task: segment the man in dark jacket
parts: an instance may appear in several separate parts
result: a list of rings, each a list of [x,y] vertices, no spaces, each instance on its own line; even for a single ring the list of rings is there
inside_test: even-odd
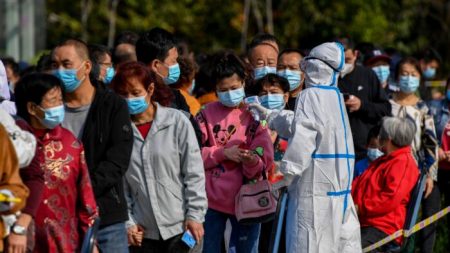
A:
[[[127,234],[124,222],[128,220],[127,209],[127,204],[124,197],[122,178],[127,170],[131,154],[133,141],[132,137],[131,124],[126,102],[115,94],[93,86],[89,78],[92,67],[86,44],[80,40],[69,39],[58,45],[52,52],[52,59],[53,73],[63,81],[65,92],[65,117],[62,125],[69,130],[83,142],[86,159],[97,203],[100,209],[101,223],[97,238],[101,252],[128,252]]]
[[[154,28],[149,31],[142,33],[136,44],[136,53],[138,61],[144,63],[154,75],[156,79],[156,82],[162,83],[169,86],[176,83],[178,81],[180,74],[180,68],[177,61],[178,55],[176,41],[173,35],[164,29],[158,28]],[[201,131],[198,125],[190,113],[190,109],[181,93],[176,89],[172,89],[174,97],[170,106],[173,108],[181,110],[187,113],[189,116],[190,121],[194,128],[198,142],[201,143]]]
[[[341,73],[341,77],[338,84],[339,89],[344,95],[345,105],[346,105],[353,137],[356,156],[356,161],[363,159],[367,156],[366,143],[369,130],[373,128],[383,117],[391,115],[391,106],[383,89],[382,89],[377,77],[373,70],[356,64],[359,52],[355,50],[353,45],[349,39],[342,39],[340,42],[345,46],[345,65]]]

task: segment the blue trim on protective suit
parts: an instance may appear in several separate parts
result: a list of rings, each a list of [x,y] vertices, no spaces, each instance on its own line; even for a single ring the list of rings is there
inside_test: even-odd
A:
[[[331,86],[324,86],[318,85],[316,86],[311,86],[312,88],[316,88],[328,90],[334,90],[336,93],[338,97],[339,107],[340,105],[340,111],[342,123],[344,129],[344,133],[345,141],[346,151],[345,155],[348,157],[344,158],[347,160],[347,164],[348,178],[347,187],[344,194],[344,203],[343,214],[343,218],[344,220],[346,210],[348,205],[348,195],[350,192],[350,185],[351,175],[350,160],[349,156],[350,156],[348,147],[347,138],[347,128],[345,123],[345,119],[344,112],[342,105],[342,101],[339,89],[337,87]],[[335,155],[340,155],[338,154],[332,154]]]
[[[314,154],[313,153],[312,158],[325,158],[323,159],[332,158],[344,158],[355,159],[355,155],[349,154]]]
[[[327,196],[339,196],[346,195],[346,196],[351,193],[351,190],[343,190],[345,191],[331,192],[327,192]]]
[[[345,60],[344,53],[345,55],[345,51],[344,48],[342,44],[338,42],[336,42],[337,46],[340,48],[341,56],[341,60],[339,65],[337,69],[340,71],[342,70]]]

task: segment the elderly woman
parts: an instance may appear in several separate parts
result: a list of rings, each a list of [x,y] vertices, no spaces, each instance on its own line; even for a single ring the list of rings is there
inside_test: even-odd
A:
[[[79,252],[86,230],[91,226],[98,215],[97,208],[85,159],[83,146],[71,132],[61,126],[64,116],[64,109],[62,95],[62,82],[51,74],[36,74],[25,75],[17,84],[15,89],[17,110],[17,114],[29,124],[37,142],[37,150],[34,160],[30,166],[43,171],[44,175],[44,187],[38,203],[33,203],[38,205],[35,215],[35,236],[36,244],[33,252]],[[31,216],[23,223],[16,224],[12,229],[14,233],[20,235],[25,235]],[[35,202],[38,196],[31,195],[37,197],[28,201]],[[26,209],[31,209],[28,205]]]
[[[405,119],[393,117],[384,118],[380,131],[379,138],[382,151],[385,155],[372,162],[367,170],[360,176],[354,180],[352,190],[352,195],[358,211],[359,220],[361,225],[361,239],[363,248],[376,242],[404,227],[407,210],[407,206],[410,198],[410,193],[417,182],[419,172],[416,161],[411,152],[411,144],[414,138],[416,130],[414,124],[409,119]],[[396,243],[401,243],[401,238],[397,238]]]
[[[125,177],[125,191],[128,204],[129,221],[127,223],[130,252],[164,252],[173,253],[189,252],[189,248],[182,240],[183,233],[189,231],[197,243],[193,251],[199,250],[204,232],[203,223],[207,207],[204,171],[200,150],[193,127],[185,114],[177,110],[165,107],[171,103],[172,93],[168,86],[156,83],[155,79],[142,63],[129,62],[119,66],[117,73],[111,84],[113,90],[126,99],[131,116],[134,139],[133,149],[129,168]]]

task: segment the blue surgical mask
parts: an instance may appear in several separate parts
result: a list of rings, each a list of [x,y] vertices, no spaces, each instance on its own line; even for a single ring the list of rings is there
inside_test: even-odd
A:
[[[113,67],[108,67],[106,71],[106,74],[103,81],[106,84],[112,83],[111,82],[115,74],[115,71]]]
[[[414,93],[418,88],[420,84],[420,82],[419,78],[409,75],[408,76],[404,75],[401,75],[399,79],[399,85],[400,91],[404,92],[405,93]]]
[[[42,125],[49,129],[53,129],[57,126],[63,122],[65,113],[64,105],[60,105],[62,106],[58,106],[50,108],[45,109],[41,107],[40,106],[41,109],[44,113],[44,119],[38,119],[41,121]]]
[[[143,112],[147,109],[149,105],[147,101],[146,100],[146,95],[144,96],[132,98],[128,98],[126,99],[129,111],[131,115],[134,115],[139,114]]]
[[[265,66],[263,67],[255,68],[254,71],[254,76],[255,80],[257,80],[262,78],[266,75],[270,73],[276,73],[276,69],[275,67]]]
[[[450,90],[447,90],[446,93],[446,97],[449,102],[450,100]]]
[[[80,85],[84,78],[80,81],[77,76],[77,71],[84,65],[82,65],[77,69],[58,69],[53,71],[53,75],[57,77],[63,82],[64,86],[64,91],[70,93],[76,90]]]
[[[390,72],[389,66],[385,65],[380,65],[382,66],[373,67],[372,69],[375,73],[378,78],[378,79],[380,82],[382,84],[386,82],[389,76]]]
[[[368,148],[367,151],[367,155],[369,160],[372,161],[373,161],[380,157],[384,155],[384,153],[383,152],[376,148]]]
[[[170,66],[168,66],[168,76],[163,78],[163,80],[166,85],[170,85],[175,83],[178,81],[180,74],[180,68],[178,63],[175,64]]]
[[[436,68],[428,67],[423,73],[424,78],[429,79],[433,79],[435,77],[436,73]]]
[[[282,94],[269,94],[260,97],[261,105],[268,109],[282,110],[285,106],[284,95]]]
[[[245,92],[243,87],[241,87],[241,88],[224,92],[217,92],[219,100],[224,106],[229,107],[235,107],[239,105],[243,100],[245,96]]]
[[[290,91],[292,91],[296,89],[300,86],[301,76],[301,71],[298,71],[286,69],[285,70],[276,72],[278,75],[287,79],[289,83],[290,89]]]

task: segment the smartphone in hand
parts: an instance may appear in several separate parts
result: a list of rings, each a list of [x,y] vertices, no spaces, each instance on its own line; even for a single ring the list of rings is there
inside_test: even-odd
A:
[[[193,236],[189,230],[186,230],[181,239],[188,247],[192,249],[192,247],[193,249],[196,243],[196,241]]]

